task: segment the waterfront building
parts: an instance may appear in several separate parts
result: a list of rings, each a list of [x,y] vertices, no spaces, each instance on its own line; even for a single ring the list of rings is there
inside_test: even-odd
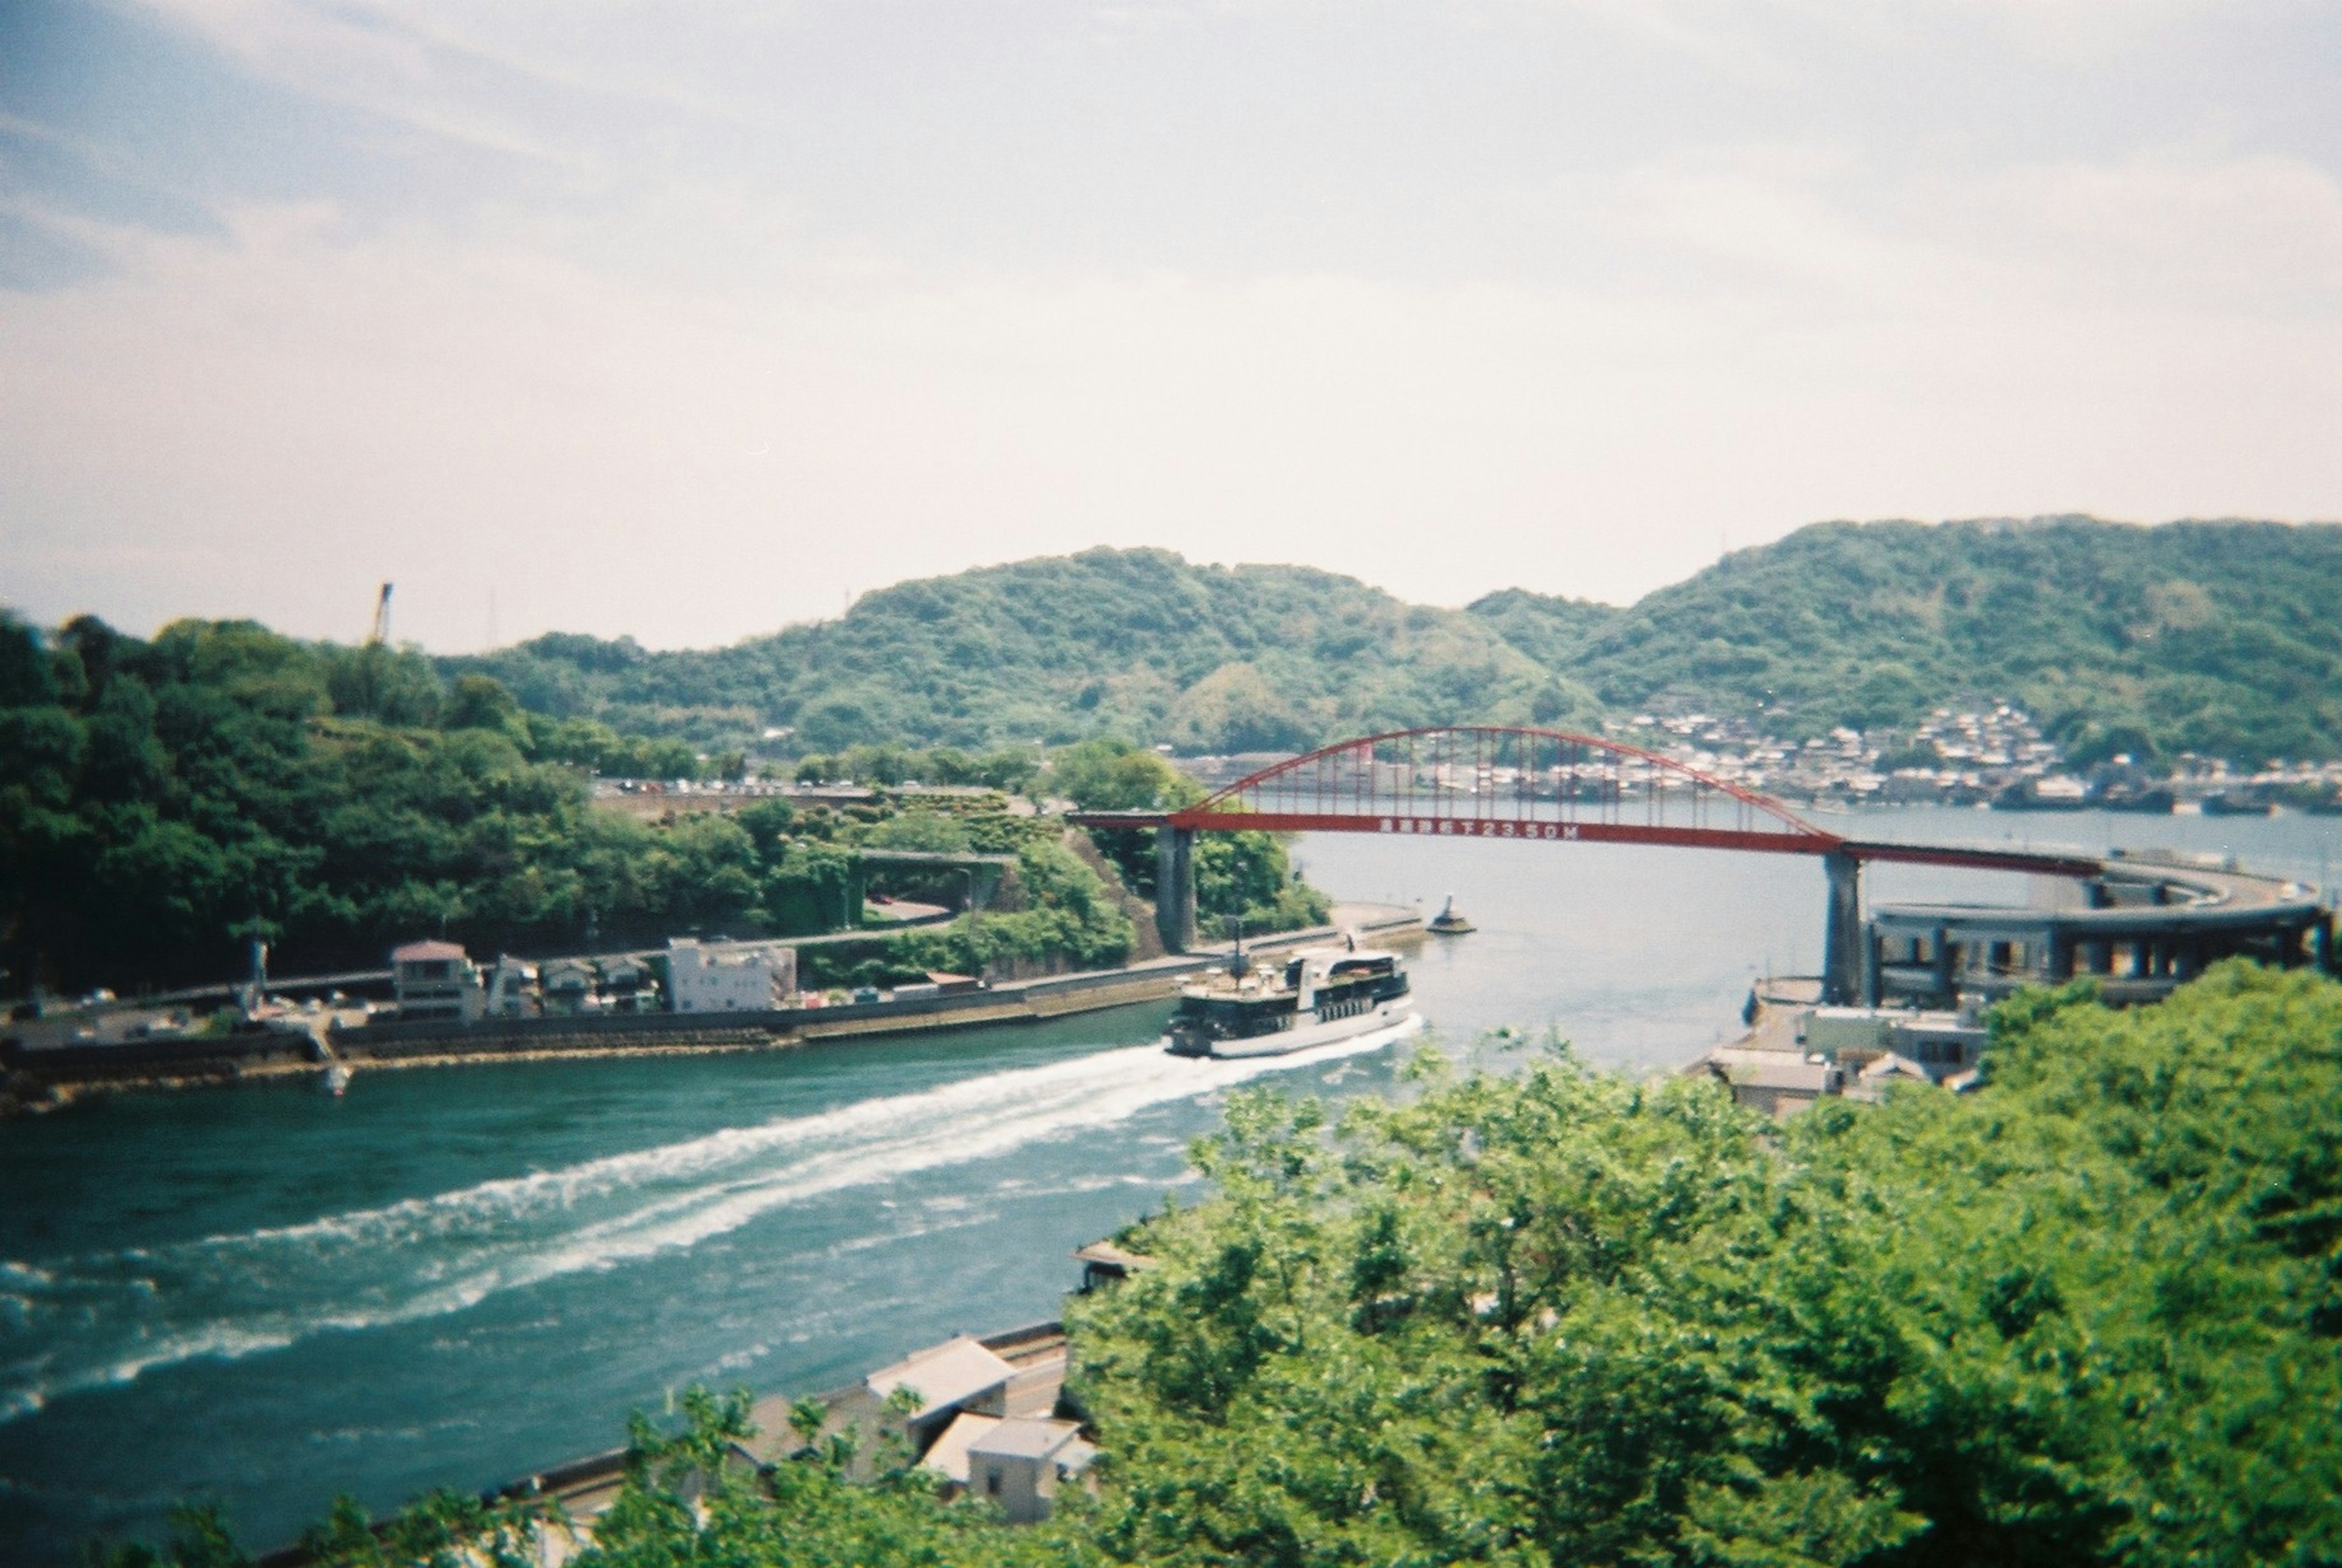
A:
[[[535,967],[503,954],[485,974],[485,1015],[498,1018],[521,1018],[534,1015],[537,1010],[538,973]]]
[[[1965,996],[1994,1001],[2027,984],[2058,985],[2080,976],[2095,977],[2106,1000],[2120,1004],[2157,1002],[2218,960],[2241,955],[2275,967],[2333,964],[2330,917],[2313,891],[2277,878],[2251,875],[2217,859],[2208,864],[2177,855],[2134,854],[2109,857],[2102,874],[2077,884],[2045,883],[2048,897],[2037,907],[1902,903],[1875,905],[1865,923],[1863,994],[1873,1004],[1955,1007]]]
[[[1802,1015],[1796,1036],[1807,1053],[1839,1066],[1858,1070],[1889,1056],[1911,1064],[1931,1080],[1941,1081],[1977,1065],[1988,1041],[1988,1032],[1976,1014],[1952,1011],[1917,1011],[1864,1006],[1818,1006]]]
[[[606,1009],[613,1014],[628,1015],[657,1011],[658,994],[656,979],[646,965],[633,957],[623,955],[600,962],[602,994]]]
[[[668,944],[667,955],[671,1006],[676,1013],[760,1012],[780,1008],[795,996],[796,986],[795,950],[787,947],[727,951],[711,948],[692,938],[674,938]]]
[[[543,965],[540,981],[540,1005],[547,1016],[581,1016],[599,1011],[603,1005],[595,973],[589,963],[574,959],[560,959]]]
[[[398,1020],[472,1023],[480,1018],[485,1010],[486,993],[478,966],[471,962],[462,945],[443,941],[419,941],[400,945],[390,954]]]

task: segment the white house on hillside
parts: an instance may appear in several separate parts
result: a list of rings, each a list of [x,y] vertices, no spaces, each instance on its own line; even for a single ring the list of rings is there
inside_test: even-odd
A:
[[[671,938],[667,949],[671,1004],[676,1013],[756,1012],[778,1008],[794,996],[796,985],[796,952],[791,947],[758,948],[735,952],[708,948],[694,938]]]

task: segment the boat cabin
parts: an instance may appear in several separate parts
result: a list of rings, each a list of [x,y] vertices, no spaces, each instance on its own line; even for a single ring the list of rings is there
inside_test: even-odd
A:
[[[1408,984],[1394,955],[1346,948],[1307,949],[1290,956],[1280,972],[1257,969],[1239,952],[1226,969],[1210,972],[1186,986],[1171,1028],[1176,1049],[1190,1054],[1207,1052],[1214,1042],[1250,1039],[1295,1028],[1297,1024],[1322,1023],[1368,1013],[1384,1001],[1407,994]]]

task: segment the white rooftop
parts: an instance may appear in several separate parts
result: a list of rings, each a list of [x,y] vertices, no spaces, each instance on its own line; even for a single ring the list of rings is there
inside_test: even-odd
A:
[[[973,1439],[966,1452],[970,1455],[1040,1460],[1049,1458],[1077,1435],[1078,1423],[1069,1421],[1013,1417],[1000,1420]]]
[[[913,1388],[923,1401],[914,1418],[923,1417],[942,1407],[957,1404],[1007,1383],[1013,1373],[1011,1365],[971,1336],[960,1335],[939,1345],[930,1347],[869,1374],[865,1383],[872,1393],[883,1400],[900,1387]]]

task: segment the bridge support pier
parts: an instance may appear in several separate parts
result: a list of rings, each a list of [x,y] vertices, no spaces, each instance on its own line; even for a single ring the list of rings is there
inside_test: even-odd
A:
[[[1196,941],[1196,903],[1193,860],[1196,830],[1166,824],[1156,829],[1156,921],[1159,938],[1166,953],[1182,954],[1193,950]]]
[[[1827,884],[1827,900],[1823,981],[1823,1002],[1829,1006],[1857,1005],[1862,1000],[1865,939],[1861,917],[1860,860],[1844,850],[1833,850],[1823,857]]]

